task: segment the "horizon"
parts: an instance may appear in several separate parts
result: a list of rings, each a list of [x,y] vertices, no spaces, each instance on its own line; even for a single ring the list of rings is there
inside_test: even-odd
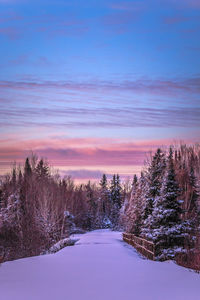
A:
[[[0,179],[8,175],[12,176],[13,169],[17,170],[18,173],[21,170],[24,173],[25,161],[27,157],[31,163],[32,159],[38,164],[41,159],[48,165],[51,176],[55,176],[59,175],[60,179],[65,179],[70,178],[75,185],[85,185],[90,182],[91,184],[95,184],[99,185],[101,179],[103,175],[106,175],[107,180],[109,185],[110,184],[114,175],[119,175],[121,184],[128,184],[132,183],[135,175],[136,175],[138,179],[141,177],[141,173],[147,171],[147,167],[151,161],[151,159],[159,148],[164,153],[167,155],[169,148],[172,148],[174,153],[175,150],[179,150],[182,146],[191,147],[194,149],[200,145],[199,143],[193,143],[187,144],[182,141],[178,142],[174,141],[174,143],[169,145],[165,145],[160,146],[153,150],[149,150],[146,154],[146,158],[144,160],[142,165],[140,165],[135,173],[132,173],[130,168],[130,175],[125,174],[125,175],[121,174],[116,170],[112,173],[103,172],[104,167],[102,167],[102,171],[100,170],[88,170],[83,168],[81,169],[61,170],[63,169],[56,168],[51,164],[47,157],[40,157],[32,151],[30,153],[26,158],[25,156],[23,162],[18,163],[14,162],[11,163],[9,168],[6,173],[0,174]]]
[[[196,0],[163,0],[162,6],[158,0],[130,1],[81,1],[70,3],[66,1],[51,1],[0,0],[0,38],[1,42],[0,57],[1,72],[0,77],[0,122],[1,126],[0,139],[0,175],[7,173],[14,161],[19,165],[32,151],[40,157],[46,157],[52,166],[63,176],[71,171],[76,181],[99,180],[100,175],[119,173],[123,179],[140,173],[144,160],[150,150],[154,152],[156,148],[169,145],[182,140],[187,144],[200,142],[200,40],[199,36],[200,26],[200,2]]]

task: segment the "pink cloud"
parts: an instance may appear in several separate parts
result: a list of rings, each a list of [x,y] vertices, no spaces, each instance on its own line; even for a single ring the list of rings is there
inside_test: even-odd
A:
[[[40,156],[48,158],[53,165],[60,166],[81,166],[79,167],[88,166],[112,166],[114,165],[119,166],[142,165],[146,155],[149,151],[161,146],[168,145],[172,142],[169,140],[141,141],[137,142],[118,139],[94,138],[67,138],[63,139],[55,138],[51,138],[44,140],[40,139],[24,140],[14,136],[9,138],[1,139],[0,154],[0,161],[10,163],[14,160],[21,162],[25,156],[30,155],[31,151],[35,152]]]
[[[24,140],[22,136],[21,139],[16,135],[10,135],[1,139],[0,148],[0,173],[2,174],[9,170],[15,160],[16,163],[24,163],[25,156],[30,156],[31,152],[32,151],[40,157],[47,158],[52,166],[56,166],[56,168],[60,168],[61,175],[72,175],[74,178],[82,180],[87,179],[93,179],[101,177],[103,171],[109,174],[117,172],[125,176],[131,175],[135,172],[139,173],[150,150],[153,151],[158,147],[164,147],[175,143],[170,140],[145,140],[136,142],[133,140],[122,139],[90,138],[72,138],[52,137],[48,139],[40,139]],[[194,142],[191,138],[185,142]]]

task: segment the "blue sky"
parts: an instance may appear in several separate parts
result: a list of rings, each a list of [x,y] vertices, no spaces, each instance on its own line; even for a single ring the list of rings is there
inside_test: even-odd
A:
[[[41,1],[0,0],[0,99],[1,117],[0,148],[1,172],[5,172],[13,159],[19,162],[32,150],[49,158],[55,166],[65,171],[70,168],[80,173],[82,169],[91,176],[91,170],[111,172],[118,169],[124,174],[131,174],[130,161],[131,155],[135,157],[131,163],[133,173],[138,172],[147,151],[156,147],[180,140],[191,142],[199,142],[200,109],[200,0],[177,0],[111,1]],[[105,162],[99,151],[104,151],[108,158]],[[112,161],[113,155],[118,155],[118,159]],[[75,161],[79,153],[79,159]]]

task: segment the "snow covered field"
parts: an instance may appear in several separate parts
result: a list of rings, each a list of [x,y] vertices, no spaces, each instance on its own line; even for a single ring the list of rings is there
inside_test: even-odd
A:
[[[80,236],[80,239],[75,246],[65,248],[55,254],[41,256],[17,260],[0,265],[0,300],[7,300],[101,300],[146,300],[191,300],[200,299],[200,275],[178,266],[172,262],[166,262],[162,263],[149,261],[141,258],[132,247],[125,244],[122,240],[121,233],[107,230],[97,230]]]

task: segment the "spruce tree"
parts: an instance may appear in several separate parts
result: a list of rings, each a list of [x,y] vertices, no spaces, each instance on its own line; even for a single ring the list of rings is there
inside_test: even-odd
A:
[[[18,178],[18,183],[19,187],[21,187],[23,179],[22,173],[20,169],[19,171]]]
[[[104,229],[106,226],[106,228],[111,226],[110,218],[111,206],[111,197],[110,192],[108,188],[108,184],[106,175],[104,174],[103,174],[99,184],[100,184],[100,188],[99,203],[99,214],[101,214],[100,218],[101,217],[102,218],[101,223],[102,223],[101,225]]]
[[[113,204],[116,205],[117,208],[120,209],[122,204],[121,201],[121,191],[120,178],[118,174],[116,176],[114,173],[113,178],[111,182],[111,199]]]
[[[92,188],[91,183],[89,180],[85,187],[86,189],[86,193],[88,208],[88,220],[87,220],[89,228],[88,226],[89,231],[90,230],[95,228],[96,224],[95,225],[96,210],[97,206],[94,197],[94,192]]]
[[[24,177],[29,176],[32,174],[32,170],[30,165],[29,158],[26,158],[24,170],[24,174],[26,176]]]
[[[107,178],[105,174],[104,175],[103,173],[102,178],[100,181],[100,186],[102,189],[106,189],[107,187]]]
[[[158,148],[153,158],[150,166],[148,172],[147,179],[149,184],[148,191],[146,197],[146,205],[144,210],[144,214],[143,216],[144,220],[148,218],[148,216],[152,214],[154,202],[155,198],[160,195],[161,181],[161,176],[165,167],[165,157],[160,148]]]
[[[168,159],[166,172],[164,177],[160,195],[156,199],[154,210],[152,215],[151,224],[151,229],[152,238],[156,244],[157,254],[157,259],[162,260],[169,259],[173,259],[175,255],[177,249],[183,246],[184,240],[184,234],[185,228],[181,220],[180,215],[182,211],[180,206],[180,202],[178,198],[180,191],[176,178],[175,173],[173,161],[173,152],[171,147],[170,149]]]
[[[0,191],[0,209],[3,205],[3,192],[1,188]]]
[[[166,167],[166,162],[165,155],[160,148],[158,148],[152,160],[147,173],[146,175],[147,183],[147,188],[145,196],[145,204],[142,217],[143,218],[142,235],[149,239],[151,239],[151,229],[152,215],[154,208],[156,198],[160,196],[160,193],[162,181],[162,176]]]
[[[199,224],[200,211],[199,213],[198,205],[199,193],[197,187],[197,180],[194,173],[194,169],[192,165],[193,164],[191,164],[189,176],[190,194],[190,204],[188,212],[188,216],[189,220],[188,220],[191,226],[191,230],[194,234],[195,228],[197,228]]]
[[[111,207],[112,205],[111,212],[111,219],[114,227],[117,227],[118,223],[119,215],[119,211],[122,205],[121,200],[122,202],[121,195],[121,191],[120,178],[118,174],[116,176],[114,173],[111,183],[110,192],[111,190]]]
[[[49,169],[48,165],[44,163],[43,159],[41,159],[37,165],[36,169],[36,173],[37,175],[40,179],[44,179],[48,177],[49,177]]]
[[[13,167],[12,174],[12,183],[15,189],[16,183],[16,179],[17,181],[16,176],[16,169],[17,168]]]
[[[138,175],[134,174],[132,185],[132,187],[133,189],[136,184],[137,184],[138,180],[137,176]]]

